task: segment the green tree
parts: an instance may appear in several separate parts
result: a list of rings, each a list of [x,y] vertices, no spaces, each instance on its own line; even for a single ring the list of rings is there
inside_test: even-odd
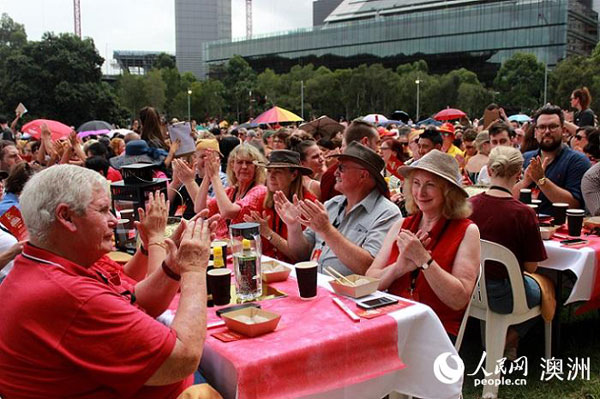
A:
[[[522,111],[529,112],[538,108],[543,100],[544,72],[544,64],[538,61],[535,55],[531,54],[517,52],[502,65],[494,81],[494,87],[500,93],[498,97],[499,102],[504,106],[518,109]]]
[[[103,61],[94,46],[92,39],[82,39],[70,34],[55,35],[47,32],[39,42],[29,42],[6,59],[6,68],[7,74],[3,82],[1,89],[5,103],[11,106],[23,102],[30,109],[29,117],[41,117],[60,120],[67,124],[76,126],[90,119],[101,119],[120,123],[123,112],[109,86],[101,82],[101,66]]]
[[[118,93],[120,101],[129,113],[131,119],[135,119],[137,114],[142,107],[149,103],[146,95],[143,77],[126,73],[119,78],[118,85]]]
[[[493,101],[494,95],[493,91],[487,89],[481,84],[479,82],[475,83],[469,83],[465,82],[460,84],[458,91],[457,106],[470,117],[473,118],[483,115],[485,107]]]
[[[165,111],[165,105],[166,95],[165,95],[167,87],[164,81],[163,81],[161,72],[158,70],[150,70],[144,78],[144,89],[148,103],[146,104],[154,107],[161,113]]]
[[[158,55],[156,60],[153,66],[153,68],[158,69],[165,69],[176,68],[174,57],[168,54],[163,52]]]
[[[173,106],[173,101],[175,97],[182,89],[181,76],[176,68],[164,68],[160,70],[162,77],[162,79],[166,86],[165,93],[165,107],[167,114],[171,115],[174,113]]]
[[[599,59],[595,60],[593,54],[591,57],[577,56],[571,56],[559,62],[549,76],[549,101],[566,109],[570,109],[570,96],[573,90],[586,86],[593,93],[600,93],[600,81],[598,78],[600,72]],[[596,96],[591,96],[595,102],[591,104],[593,109],[597,109],[600,104]]]
[[[314,76],[307,81],[305,85],[305,101],[310,105],[313,117],[318,117],[322,115],[327,115],[336,119],[343,113],[343,104],[339,99],[340,84],[334,72],[325,67],[321,66],[315,72]]]
[[[229,107],[231,118],[240,121],[245,121],[248,117],[248,110],[250,106],[250,94],[256,85],[256,74],[245,60],[240,55],[234,55],[227,63],[225,67],[225,75],[223,82],[225,89],[225,98]]]

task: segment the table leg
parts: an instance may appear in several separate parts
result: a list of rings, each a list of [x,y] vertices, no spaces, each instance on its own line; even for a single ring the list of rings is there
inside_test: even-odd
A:
[[[560,356],[562,347],[561,326],[561,308],[563,303],[562,300],[562,295],[563,291],[562,287],[563,281],[563,274],[561,270],[556,270],[556,283],[555,290],[557,305],[554,318],[552,322],[552,356],[556,357]]]

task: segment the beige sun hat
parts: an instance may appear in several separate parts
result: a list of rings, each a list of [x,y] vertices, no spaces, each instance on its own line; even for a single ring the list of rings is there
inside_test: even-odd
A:
[[[398,169],[399,173],[406,177],[415,170],[423,170],[433,174],[449,182],[458,188],[465,197],[468,197],[468,194],[457,179],[460,174],[458,164],[453,156],[443,152],[434,149],[414,163],[409,166],[403,166]]]

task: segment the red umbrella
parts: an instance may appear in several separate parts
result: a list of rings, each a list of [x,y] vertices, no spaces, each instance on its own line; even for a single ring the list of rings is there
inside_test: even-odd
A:
[[[45,123],[48,127],[51,132],[52,140],[57,140],[69,136],[69,135],[73,129],[70,127],[60,122],[52,120],[41,119],[37,119],[27,123],[21,129],[23,133],[27,133],[31,136],[37,139],[41,139],[41,126]]]
[[[443,121],[448,120],[459,119],[466,116],[466,114],[462,111],[458,109],[451,108],[447,108],[437,113],[434,117],[435,120]]]

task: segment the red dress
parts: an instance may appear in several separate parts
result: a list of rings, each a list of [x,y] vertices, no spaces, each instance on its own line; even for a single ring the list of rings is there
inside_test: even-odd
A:
[[[414,273],[407,273],[393,282],[388,289],[390,293],[415,300],[431,307],[441,321],[446,331],[456,337],[465,309],[457,310],[452,309],[442,302],[431,288],[421,270],[417,268],[414,284],[414,289],[411,294],[411,287]],[[467,219],[456,219],[448,220],[442,217],[430,232],[431,242],[426,249],[431,252],[432,256],[436,263],[446,271],[451,273],[457,251],[464,237],[467,228],[472,222]],[[416,233],[422,216],[420,212],[405,219],[402,228]],[[388,265],[395,263],[399,254],[397,246],[393,245],[388,261]]]
[[[275,208],[264,208],[264,198],[266,197],[266,193],[265,193],[259,207],[258,211],[261,215],[264,210],[270,217],[269,223],[272,230],[284,239],[288,238],[287,226],[275,211]],[[289,263],[293,262],[292,260],[282,253],[278,251],[276,247],[264,237],[261,238],[262,253],[267,256]],[[309,191],[305,189],[303,191],[303,199],[306,200],[315,201],[316,197]],[[304,226],[301,228],[304,230]]]

